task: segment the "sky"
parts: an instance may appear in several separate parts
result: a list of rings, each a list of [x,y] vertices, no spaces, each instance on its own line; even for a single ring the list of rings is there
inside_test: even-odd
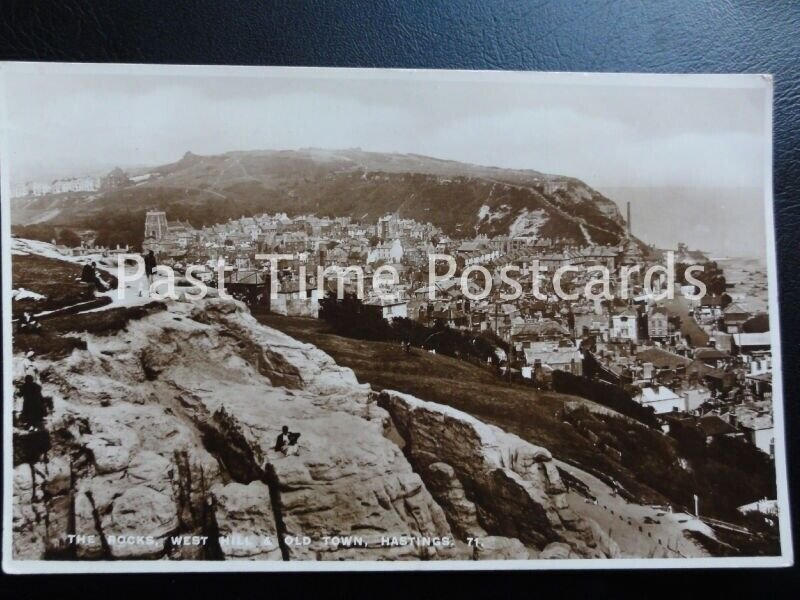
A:
[[[635,85],[573,77],[566,83],[524,74],[438,77],[430,72],[299,71],[251,71],[252,76],[208,74],[200,70],[96,74],[74,66],[67,74],[55,67],[31,68],[3,72],[10,183],[101,172],[114,168],[165,164],[179,159],[184,153],[215,154],[233,150],[360,147],[364,150],[421,154],[491,166],[524,168],[576,177],[599,189],[627,188],[754,189],[757,196],[764,183],[765,87],[731,85],[718,78],[713,86],[679,81],[678,85],[657,85],[650,79]]]

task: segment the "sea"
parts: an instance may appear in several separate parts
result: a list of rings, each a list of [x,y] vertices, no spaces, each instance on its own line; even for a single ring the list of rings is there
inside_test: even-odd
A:
[[[727,290],[735,301],[753,313],[768,313],[769,304],[767,270],[766,260],[762,258],[741,257],[712,258],[723,270],[727,283],[732,286]]]

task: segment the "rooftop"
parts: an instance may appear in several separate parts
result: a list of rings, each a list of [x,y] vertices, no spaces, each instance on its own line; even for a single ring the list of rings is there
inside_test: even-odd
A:
[[[770,332],[765,332],[763,333],[742,333],[732,334],[733,340],[736,345],[740,347],[755,346],[771,346],[771,339]]]

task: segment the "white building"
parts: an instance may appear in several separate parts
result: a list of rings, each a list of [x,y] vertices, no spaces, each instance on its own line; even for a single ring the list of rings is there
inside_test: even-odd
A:
[[[529,347],[523,349],[526,363],[532,367],[538,363],[544,368],[569,372],[578,375],[582,375],[583,356],[579,349],[572,343],[563,343],[548,341],[531,342]]]
[[[754,410],[747,406],[739,406],[735,412],[735,420],[744,433],[748,441],[765,453],[774,457],[774,441],[775,437],[773,417],[771,413],[765,410],[763,411]]]
[[[408,318],[408,300],[402,298],[398,295],[384,295],[374,299],[366,301],[364,305],[380,308],[382,317],[386,320],[390,321],[396,318]]]
[[[31,196],[40,196],[53,193],[52,194],[72,192],[95,191],[99,189],[100,183],[99,178],[88,176],[57,179],[48,183],[42,182],[26,182],[22,184],[14,186],[13,195],[16,197]]]
[[[294,281],[292,285],[282,286],[278,291],[275,298],[270,298],[270,310],[277,314],[288,316],[297,316],[317,318],[319,311],[319,304],[320,294],[317,288],[309,286],[304,290],[300,290],[299,286]]]
[[[636,312],[629,309],[619,314],[613,315],[611,319],[611,328],[610,337],[614,339],[626,339],[634,342],[638,342],[638,316]]]
[[[644,407],[653,407],[655,414],[663,414],[678,411],[683,412],[687,412],[686,399],[677,394],[668,388],[659,385],[658,388],[648,387],[643,388],[641,392],[633,399]]]
[[[370,250],[367,260],[368,264],[382,260],[389,263],[399,263],[402,259],[404,253],[402,244],[399,239],[395,239],[391,242],[381,243],[374,248]]]

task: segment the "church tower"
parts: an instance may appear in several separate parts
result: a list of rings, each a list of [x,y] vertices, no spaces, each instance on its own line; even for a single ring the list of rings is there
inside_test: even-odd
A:
[[[147,211],[145,223],[145,239],[151,238],[158,242],[167,232],[167,222],[166,213],[163,211]]]

